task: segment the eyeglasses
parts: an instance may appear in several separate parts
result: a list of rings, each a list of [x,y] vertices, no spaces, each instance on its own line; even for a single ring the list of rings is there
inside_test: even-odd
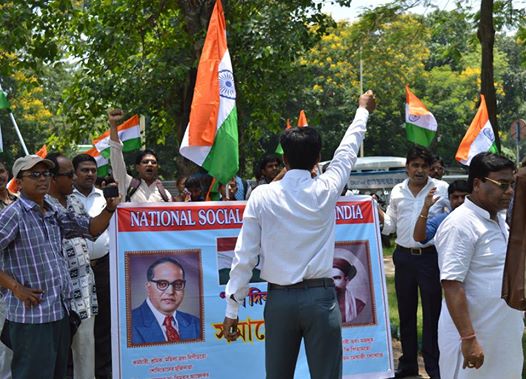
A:
[[[74,176],[74,171],[70,171],[68,172],[62,173],[58,173],[54,174],[55,177],[62,176],[68,177],[69,178],[73,178]]]
[[[510,182],[503,182],[497,181],[487,177],[484,177],[484,180],[487,180],[498,186],[502,191],[507,191],[510,187],[514,188],[513,187],[515,183],[514,181]]]
[[[37,180],[35,179],[39,179],[41,176],[45,178],[49,178],[51,175],[50,171],[32,171],[24,175],[20,175],[23,177],[27,177]]]
[[[166,280],[153,280],[153,279],[149,281],[155,283],[158,290],[163,292],[167,290],[170,285],[172,286],[175,291],[180,291],[184,289],[185,288],[186,280],[184,280],[178,279],[172,282],[170,282]]]

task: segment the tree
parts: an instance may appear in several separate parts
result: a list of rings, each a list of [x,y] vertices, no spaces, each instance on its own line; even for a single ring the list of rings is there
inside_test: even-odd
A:
[[[493,0],[481,0],[480,15],[480,19],[477,34],[479,40],[481,44],[481,93],[485,96],[488,111],[488,115],[494,132],[497,149],[500,149],[500,140],[498,132],[499,130],[497,122],[497,105],[494,81],[493,54],[495,36],[495,31],[493,23]]]

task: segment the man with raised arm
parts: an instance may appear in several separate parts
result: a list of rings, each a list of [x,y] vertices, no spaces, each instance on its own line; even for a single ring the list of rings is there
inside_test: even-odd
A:
[[[368,116],[375,108],[375,100],[371,90],[360,97],[355,117],[342,140],[327,171],[313,179],[310,171],[320,161],[321,137],[313,127],[288,128],[280,138],[287,172],[281,180],[259,186],[253,191],[245,209],[242,228],[236,244],[230,279],[226,287],[227,306],[223,329],[226,340],[233,341],[240,335],[237,329],[239,306],[247,295],[252,271],[261,255],[261,278],[268,280],[268,298],[265,308],[265,330],[266,374],[268,379],[293,378],[300,342],[304,339],[311,378],[342,378],[342,364],[341,316],[333,280],[331,275],[332,271],[335,234],[335,205],[349,176],[365,133]]]
[[[108,119],[110,126],[110,160],[112,168],[113,177],[118,184],[120,194],[124,201],[141,202],[155,202],[172,201],[172,196],[164,187],[158,177],[158,171],[159,167],[157,154],[153,150],[149,149],[142,150],[137,153],[135,161],[135,169],[138,175],[134,178],[127,173],[126,167],[122,151],[123,145],[118,134],[118,126],[123,120],[124,112],[120,109],[114,109],[109,112]]]

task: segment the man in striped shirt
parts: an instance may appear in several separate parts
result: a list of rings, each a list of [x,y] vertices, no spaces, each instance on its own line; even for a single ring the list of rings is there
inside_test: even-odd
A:
[[[76,216],[74,212],[62,210],[51,205],[47,198],[50,182],[50,169],[54,167],[54,163],[33,154],[16,160],[13,166],[13,174],[20,189],[20,199],[0,213],[0,255],[0,285],[7,304],[6,323],[2,332],[2,340],[13,349],[13,358],[11,368],[13,378],[64,378],[70,341],[69,317],[68,317],[71,287],[66,261],[62,254],[62,237],[69,238],[77,236],[91,238],[98,235],[106,229],[119,199],[115,198],[108,199],[105,211],[95,218]]]

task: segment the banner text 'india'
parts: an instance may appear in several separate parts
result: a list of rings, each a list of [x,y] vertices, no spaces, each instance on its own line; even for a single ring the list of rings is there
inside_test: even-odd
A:
[[[227,342],[222,332],[226,303],[224,298],[236,242],[242,223],[245,202],[204,202],[200,203],[144,204],[144,206],[128,203],[119,206],[111,225],[111,262],[113,377],[130,379],[193,378],[265,379],[265,326],[263,312],[267,299],[267,284],[260,276],[263,260],[254,267],[249,293],[242,305],[244,309],[238,326],[241,338],[234,342]],[[393,362],[382,251],[376,209],[370,197],[342,197],[336,207],[336,235],[334,267],[352,267],[352,274],[342,282],[338,295],[345,304],[342,314],[343,378],[385,378],[393,374]],[[309,373],[305,353],[302,347],[296,369],[295,379],[309,378]]]

